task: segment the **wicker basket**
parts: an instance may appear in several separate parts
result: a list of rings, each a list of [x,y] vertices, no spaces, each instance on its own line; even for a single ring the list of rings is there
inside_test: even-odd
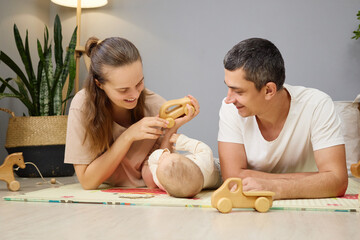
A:
[[[36,116],[30,117],[26,116],[22,117],[16,117],[13,112],[8,110],[12,116],[9,120],[5,147],[8,148],[23,146],[33,146],[56,145],[65,145],[66,139],[67,115],[55,116]]]
[[[9,154],[16,152],[23,152],[25,162],[32,162],[38,166],[43,176],[49,177],[56,176],[70,176],[74,174],[73,165],[63,164],[66,138],[67,119],[67,115],[55,116],[31,116],[17,117],[11,110],[0,108],[1,110],[11,114],[8,125],[5,147]],[[24,170],[20,169],[15,173],[22,177],[39,177],[39,175],[35,168],[28,165]]]

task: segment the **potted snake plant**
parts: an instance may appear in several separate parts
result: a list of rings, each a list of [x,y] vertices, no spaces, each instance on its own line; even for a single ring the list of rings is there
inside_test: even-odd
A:
[[[75,62],[76,28],[73,32],[71,39],[66,49],[65,58],[63,57],[62,34],[62,28],[59,16],[55,15],[53,43],[49,38],[49,32],[47,26],[45,26],[43,41],[43,45],[37,40],[37,50],[39,58],[36,72],[33,66],[34,62],[30,55],[28,36],[28,31],[26,31],[25,42],[23,40],[15,23],[13,27],[15,41],[25,72],[22,71],[20,66],[14,61],[4,52],[0,50],[0,61],[12,70],[14,75],[7,78],[0,78],[0,100],[6,98],[16,98],[24,104],[28,111],[27,116],[16,117],[11,110],[0,109],[11,113],[7,130],[6,141],[5,147],[9,154],[15,152],[23,152],[25,162],[30,162],[36,165],[43,176],[47,177],[56,176],[70,176],[74,174],[74,170],[72,166],[63,163],[64,155],[67,122],[66,107],[68,101],[72,96],[76,69]],[[41,176],[36,168],[32,166],[27,166],[24,170],[20,169],[15,173],[22,177],[36,177]]]

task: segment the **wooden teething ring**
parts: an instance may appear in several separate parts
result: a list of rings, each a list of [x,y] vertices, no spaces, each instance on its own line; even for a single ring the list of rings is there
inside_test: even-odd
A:
[[[189,108],[188,110],[187,105],[188,103],[191,107],[194,113],[195,109],[191,102],[191,98],[185,97],[184,98],[172,100],[168,101],[161,106],[159,113],[159,117],[165,119],[169,122],[167,128],[172,128],[175,124],[175,119],[183,115],[188,115],[189,113]]]

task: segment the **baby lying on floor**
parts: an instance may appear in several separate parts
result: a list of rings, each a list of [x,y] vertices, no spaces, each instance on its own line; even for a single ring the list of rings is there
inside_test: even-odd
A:
[[[219,164],[214,162],[212,151],[209,146],[202,142],[188,137],[182,134],[173,134],[170,139],[171,143],[175,144],[175,150],[180,151],[186,151],[189,153],[181,154],[176,152],[172,153],[168,148],[155,150],[149,157],[148,165],[144,165],[142,173],[143,173],[143,179],[148,187],[154,186],[153,183],[161,189],[167,192],[170,196],[177,197],[192,197],[199,193],[203,189],[218,188],[221,184]]]

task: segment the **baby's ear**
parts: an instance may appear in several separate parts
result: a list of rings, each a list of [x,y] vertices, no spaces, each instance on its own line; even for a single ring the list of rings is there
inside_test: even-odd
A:
[[[156,174],[158,181],[159,184],[158,185],[159,188],[164,191],[169,195],[170,195],[167,191],[163,186],[162,183],[163,176],[160,171],[160,175],[159,173],[159,168],[157,168],[156,173]]]

